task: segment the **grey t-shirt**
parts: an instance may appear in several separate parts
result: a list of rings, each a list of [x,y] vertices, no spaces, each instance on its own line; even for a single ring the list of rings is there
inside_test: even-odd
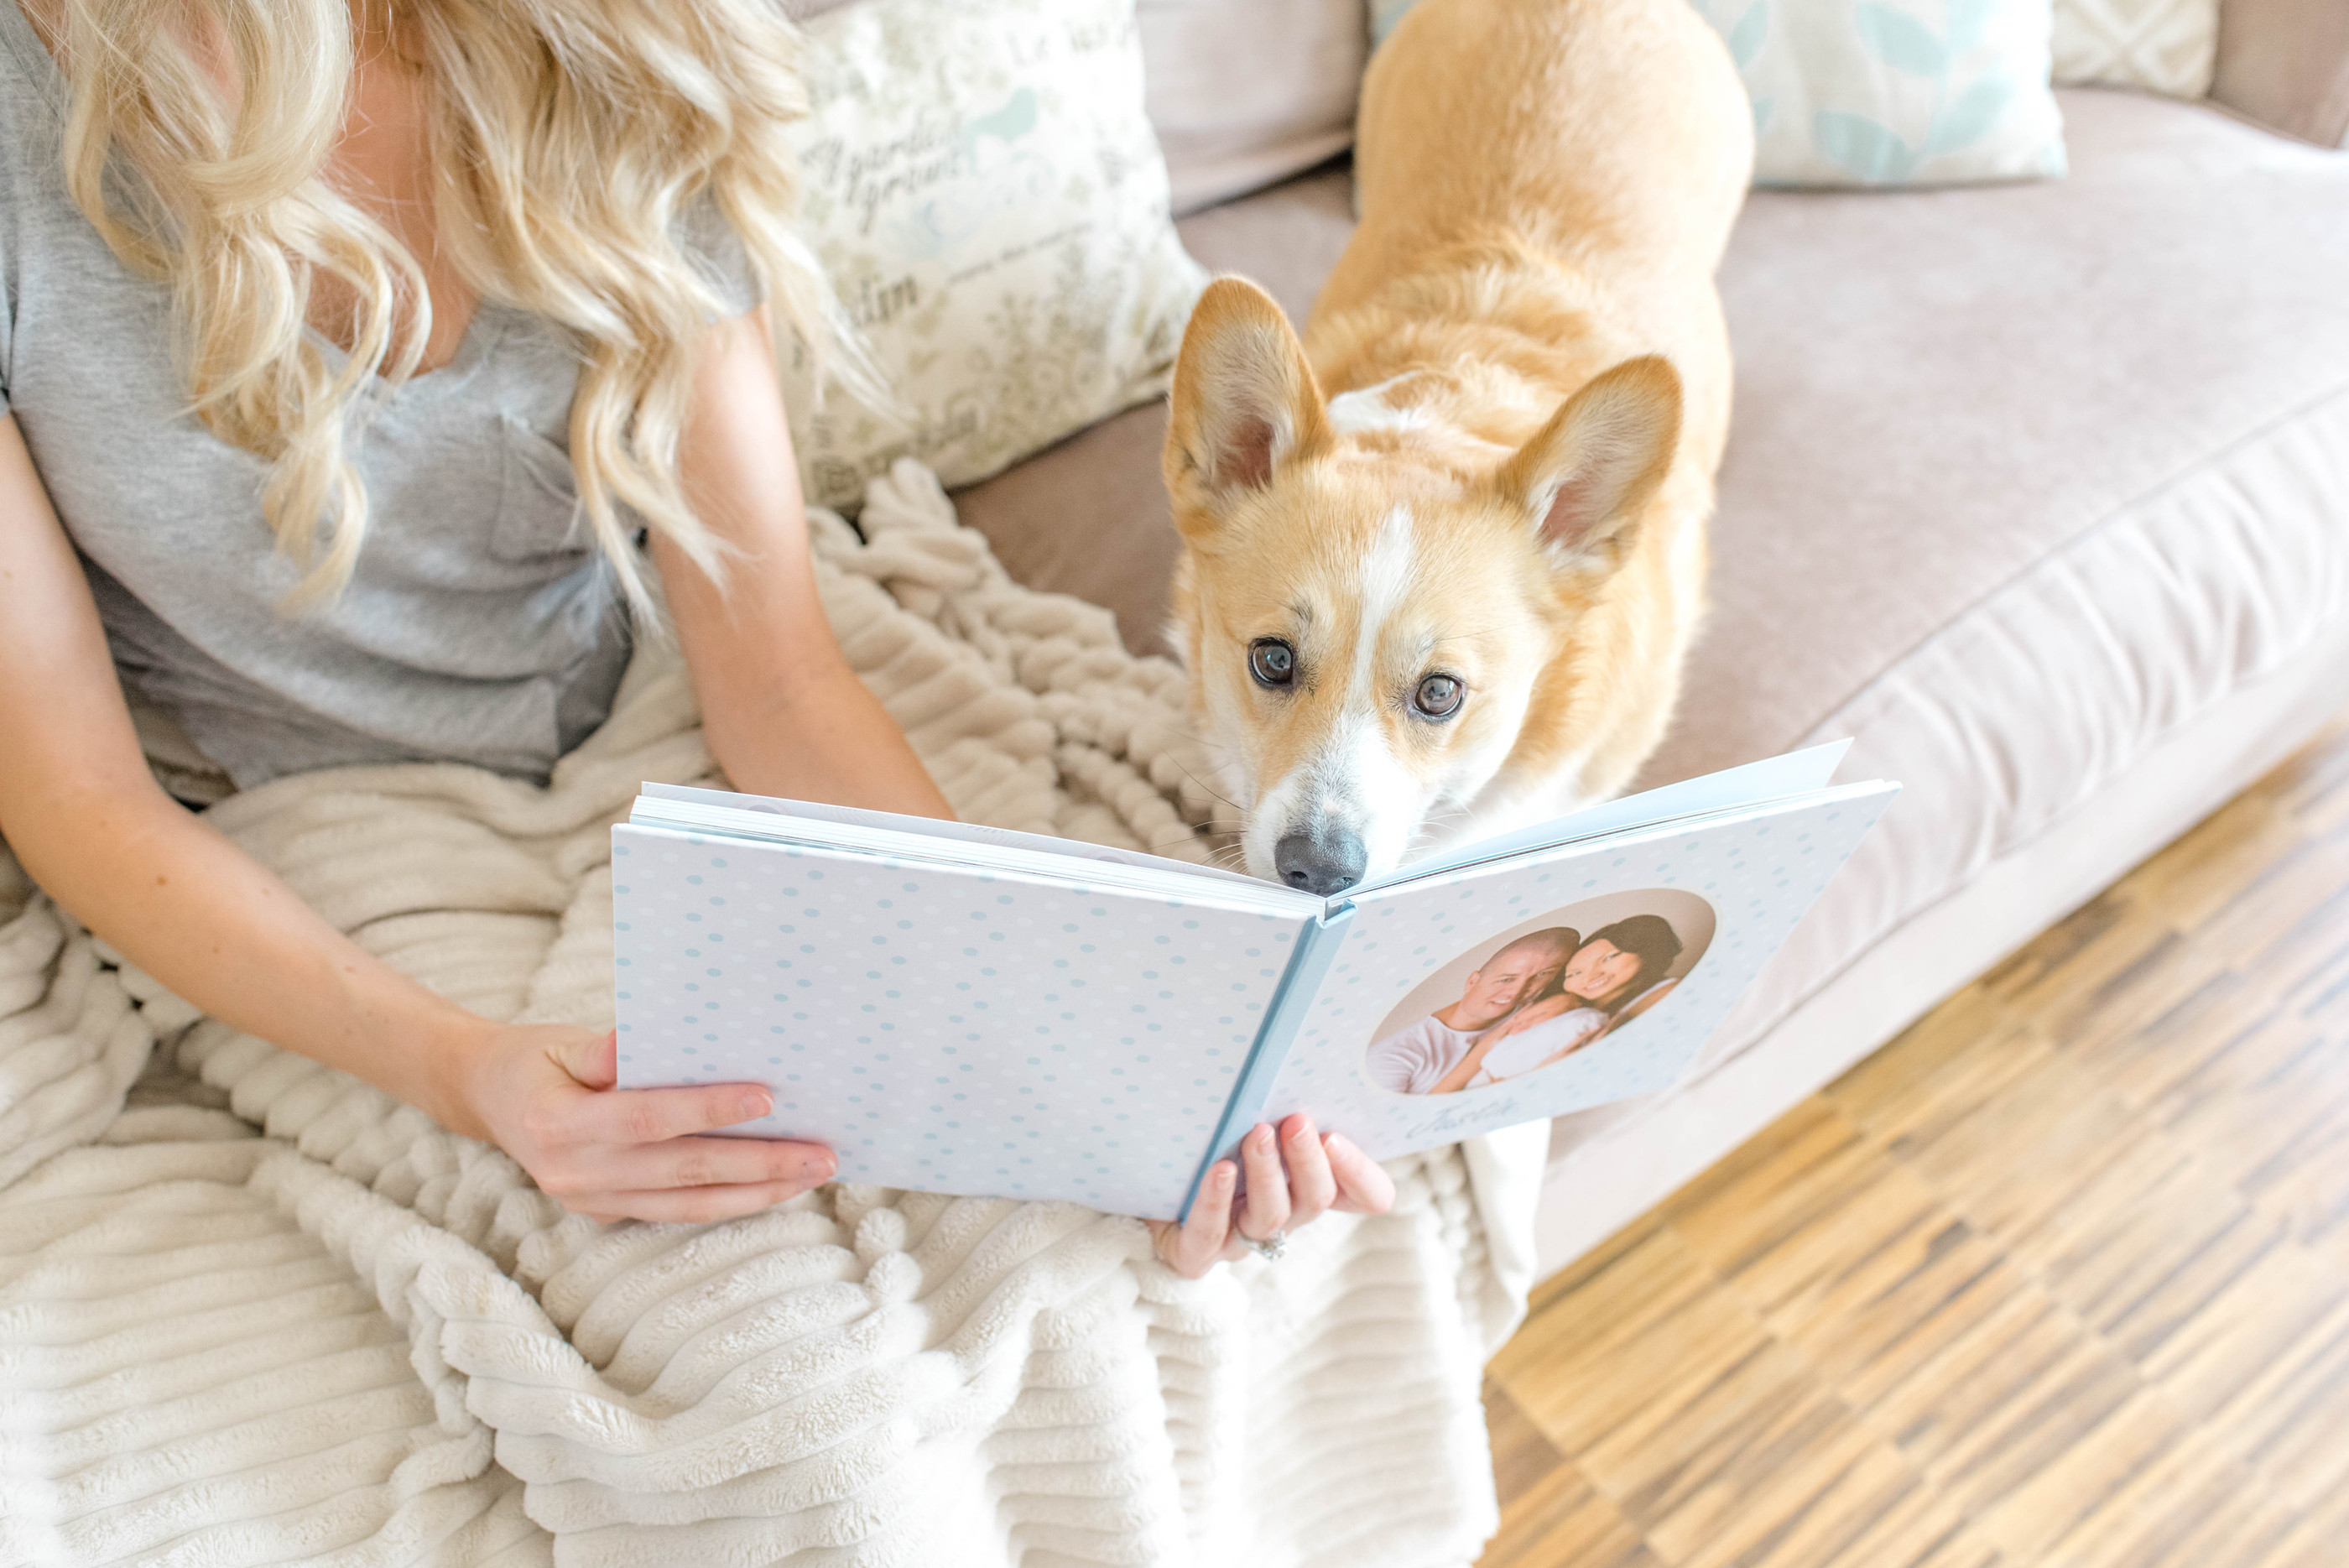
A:
[[[203,430],[171,361],[169,291],[126,270],[65,193],[59,156],[66,85],[15,0],[0,0],[0,413],[14,414],[46,490],[81,556],[119,675],[132,695],[165,711],[240,787],[326,765],[450,759],[536,779],[605,716],[629,652],[625,610],[576,502],[566,431],[580,361],[569,334],[540,317],[485,300],[451,364],[396,388],[378,382],[350,410],[355,464],[369,495],[370,519],[351,583],[331,604],[298,613],[280,607],[303,571],[278,553],[259,505],[268,465]],[[706,202],[688,240],[731,311],[748,310],[759,297],[739,243]]]

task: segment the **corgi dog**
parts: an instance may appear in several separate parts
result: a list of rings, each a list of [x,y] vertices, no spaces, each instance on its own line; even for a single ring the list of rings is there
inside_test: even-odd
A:
[[[1171,635],[1191,669],[1193,708],[1246,822],[1240,842],[1250,869],[1321,896],[1442,844],[1554,815],[1619,792],[1663,734],[1703,597],[1707,522],[1726,431],[1730,352],[1713,275],[1752,173],[1752,114],[1723,43],[1683,0],[1422,0],[1374,57],[1362,94],[1355,161],[1361,223],[1299,337],[1270,296],[1237,277],[1213,282],[1191,317],[1174,374],[1164,474],[1180,539]]]

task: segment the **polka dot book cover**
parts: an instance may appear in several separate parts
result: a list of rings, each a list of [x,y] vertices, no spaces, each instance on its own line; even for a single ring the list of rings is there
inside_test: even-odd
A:
[[[1426,857],[1326,898],[1225,870],[1050,837],[711,791],[648,784],[614,836],[616,1000],[623,1085],[759,1081],[774,1090],[774,1113],[730,1132],[821,1139],[838,1150],[841,1179],[943,1192],[1063,1199],[1155,1219],[1179,1216],[1201,1172],[1258,1120],[1305,1111],[1380,1158],[1666,1086],[1688,1065],[1898,793],[1884,782],[1831,786],[1839,743],[1676,784]]]

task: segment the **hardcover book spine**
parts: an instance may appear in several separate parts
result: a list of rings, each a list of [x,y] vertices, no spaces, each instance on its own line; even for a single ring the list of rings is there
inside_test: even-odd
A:
[[[1342,929],[1353,917],[1356,906],[1349,900],[1306,923],[1227,1105],[1190,1184],[1178,1214],[1186,1216],[1208,1169],[1216,1159],[1235,1150],[1238,1138],[1256,1125],[1306,1013],[1342,943]]]

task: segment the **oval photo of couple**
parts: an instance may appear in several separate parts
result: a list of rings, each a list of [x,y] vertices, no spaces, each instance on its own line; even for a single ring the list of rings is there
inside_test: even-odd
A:
[[[1409,993],[1375,1031],[1364,1067],[1371,1083],[1397,1095],[1446,1095],[1500,1085],[1543,1071],[1596,1045],[1662,1002],[1698,962],[1714,934],[1714,913],[1706,900],[1682,889],[1657,888],[1615,893],[1569,905],[1495,933],[1464,950]]]

